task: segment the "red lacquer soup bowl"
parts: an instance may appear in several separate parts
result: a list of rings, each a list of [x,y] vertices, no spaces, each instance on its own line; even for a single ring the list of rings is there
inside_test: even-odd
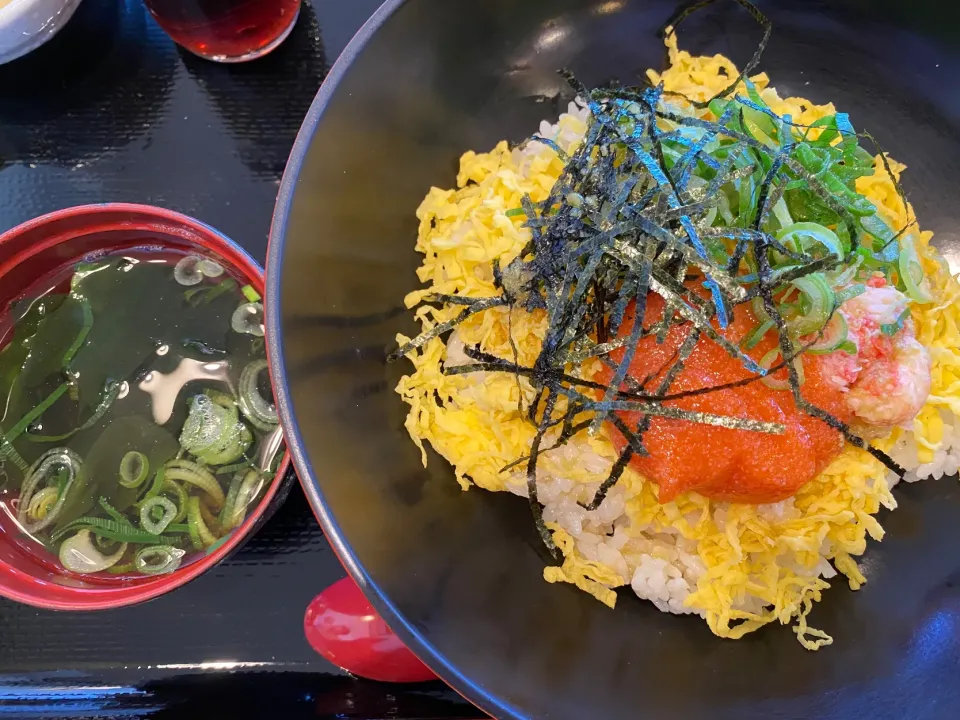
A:
[[[240,285],[249,285],[258,293],[263,294],[263,272],[256,262],[229,238],[195,219],[161,208],[128,204],[104,204],[70,208],[39,217],[0,235],[0,350],[11,340],[10,304],[34,290],[39,283],[84,260],[129,250],[147,250],[158,253],[195,254],[217,261]],[[241,545],[262,523],[283,498],[281,491],[290,460],[285,451],[273,480],[255,505],[251,506],[243,523],[202,555],[198,554],[172,573],[139,577],[74,574],[62,568],[49,553],[32,550],[9,511],[0,513],[0,594],[13,600],[48,609],[67,610],[96,610],[132,605],[172,591],[212,568]]]

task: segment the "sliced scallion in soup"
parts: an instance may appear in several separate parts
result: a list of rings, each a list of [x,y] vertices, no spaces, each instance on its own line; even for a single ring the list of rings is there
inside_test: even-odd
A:
[[[279,452],[274,451],[278,420],[268,385],[264,388],[266,362],[259,294],[221,262],[203,256],[136,249],[65,267],[10,304],[0,326],[5,329],[0,365],[0,510],[20,528],[24,550],[43,554],[73,573],[123,578],[169,573],[216,547],[239,527],[273,480]]]

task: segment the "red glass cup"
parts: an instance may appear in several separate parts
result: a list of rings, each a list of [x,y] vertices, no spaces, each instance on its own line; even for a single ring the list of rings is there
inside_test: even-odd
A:
[[[242,62],[262,57],[280,45],[292,30],[299,14],[302,0],[145,0],[146,6],[157,22],[174,41],[194,54],[209,60],[228,63]]]

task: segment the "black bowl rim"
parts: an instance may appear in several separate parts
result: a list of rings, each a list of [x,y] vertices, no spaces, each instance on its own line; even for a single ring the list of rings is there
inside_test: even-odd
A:
[[[286,231],[298,178],[316,129],[347,70],[377,31],[407,0],[386,0],[355,35],[335,62],[318,92],[302,124],[290,154],[279,190],[268,241],[265,308],[269,361],[277,406],[293,462],[305,494],[324,533],[344,567],[390,627],[413,653],[465,698],[489,714],[501,718],[522,718],[515,711],[464,675],[445,658],[414,626],[410,624],[358,561],[327,505],[306,452],[303,439],[293,413],[291,392],[283,364],[283,339],[280,330],[280,278]]]

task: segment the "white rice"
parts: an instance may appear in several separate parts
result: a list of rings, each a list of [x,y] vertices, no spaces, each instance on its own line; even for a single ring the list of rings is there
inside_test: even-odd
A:
[[[934,451],[933,462],[920,464],[917,451],[917,444],[912,431],[906,429],[896,444],[889,452],[890,456],[908,471],[902,479],[907,482],[915,482],[929,478],[936,479],[956,475],[960,466],[960,430],[952,412],[941,408],[940,413],[943,423],[943,440],[939,448]],[[897,478],[891,471],[889,478],[891,488],[896,483]]]
[[[560,121],[552,124],[546,120],[542,120],[537,135],[546,139],[552,140],[565,150],[569,150],[579,143],[584,138],[581,134],[572,129],[568,122],[567,129],[562,129]],[[513,149],[513,160],[523,174],[526,170],[530,161],[543,152],[544,145],[536,142],[529,142]],[[591,115],[589,110],[579,97],[575,101],[569,103],[567,111],[564,115],[573,117],[584,123],[588,123]]]
[[[558,468],[571,461],[602,478],[609,473],[613,462],[596,454],[587,441],[575,439],[543,456],[538,469],[537,494],[544,507],[544,521],[557,523],[575,539],[577,551],[587,560],[601,562],[626,579],[638,597],[651,601],[659,610],[679,614],[705,614],[699,610],[685,606],[684,601],[694,590],[705,568],[697,553],[697,541],[685,538],[674,528],[659,529],[635,527],[625,511],[629,498],[623,486],[615,486],[596,511],[587,511],[578,503],[590,501],[600,483],[580,484],[556,472]],[[759,506],[759,512],[772,520],[783,520],[799,516],[791,498],[780,503]],[[526,474],[515,471],[505,483],[512,493],[527,497]],[[824,559],[813,571],[799,566],[792,568],[797,574],[833,577],[837,571]],[[735,605],[736,609],[759,612],[761,603],[756,598],[748,597]],[[719,529],[723,529],[726,511],[724,503],[717,503],[713,518]]]

